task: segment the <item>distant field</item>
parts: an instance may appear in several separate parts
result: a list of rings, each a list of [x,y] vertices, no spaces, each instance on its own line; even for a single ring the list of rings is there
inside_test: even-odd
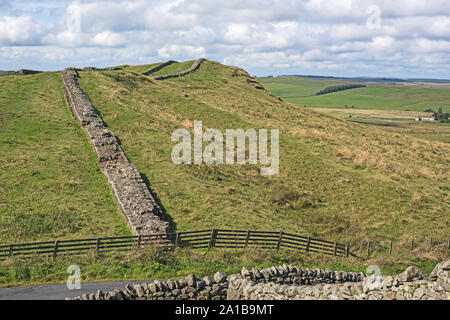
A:
[[[450,93],[447,84],[432,84],[428,83],[423,85],[413,84],[400,84],[396,85],[373,83],[365,83],[368,87],[352,89],[316,96],[315,93],[327,87],[349,83],[343,81],[310,79],[298,77],[278,77],[274,78],[259,78],[265,87],[285,100],[298,105],[317,109],[328,114],[339,116],[351,121],[369,125],[376,125],[393,131],[400,132],[424,139],[445,142],[450,142],[450,124],[420,123],[413,120],[416,116],[428,114],[423,111],[430,109],[437,110],[441,106],[445,112],[450,112]]]
[[[345,104],[349,107],[353,106],[358,109],[373,109],[394,110],[417,111],[422,112],[429,108],[437,110],[437,107],[442,106],[444,110],[450,110],[450,90],[425,88],[419,86],[405,85],[386,85],[366,83],[369,87],[346,90],[318,96],[313,95],[324,88],[340,84],[346,84],[350,82],[330,80],[319,80],[294,77],[281,77],[279,78],[259,78],[260,82],[267,88],[287,101],[300,105],[304,105],[314,108],[345,108]]]
[[[43,73],[35,75],[0,76],[0,244],[23,242],[131,234],[115,203],[106,179],[99,170],[93,149],[81,127],[75,120],[65,102],[62,86],[62,82],[58,73]]]
[[[304,78],[294,77],[277,77],[275,78],[260,78],[258,79],[263,85],[274,93],[288,101],[291,99],[296,98],[314,95],[317,92],[327,87],[337,85],[353,83],[348,81],[330,80],[320,80]]]

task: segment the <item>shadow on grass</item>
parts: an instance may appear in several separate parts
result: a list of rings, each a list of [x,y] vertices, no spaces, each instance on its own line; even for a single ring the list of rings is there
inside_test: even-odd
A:
[[[165,221],[169,222],[169,228],[168,232],[176,232],[176,224],[173,220],[171,216],[168,214],[166,209],[155,192],[152,190],[150,182],[148,178],[144,173],[140,173],[141,176],[155,201],[160,208],[162,213],[162,217]]]

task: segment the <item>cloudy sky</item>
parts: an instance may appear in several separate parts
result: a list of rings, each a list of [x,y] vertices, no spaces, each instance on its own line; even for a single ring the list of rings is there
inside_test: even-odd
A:
[[[109,66],[123,64],[144,64],[173,59],[181,61],[200,57],[242,67],[254,75],[304,74],[346,76],[376,76],[450,78],[450,0],[444,0],[326,0],[228,0],[224,1],[200,0],[153,1],[145,0],[103,1],[35,1],[0,0],[0,71],[27,68],[43,70],[57,70],[70,66]]]

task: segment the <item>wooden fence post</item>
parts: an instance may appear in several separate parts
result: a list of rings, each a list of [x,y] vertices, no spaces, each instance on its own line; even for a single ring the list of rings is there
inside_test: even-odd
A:
[[[9,256],[12,256],[13,252],[13,244],[10,244],[9,247]]]
[[[250,236],[250,230],[248,230],[247,233],[245,243],[245,247],[249,246],[248,245],[249,240]]]
[[[447,249],[450,250],[450,236],[448,236],[447,245]]]
[[[411,241],[411,252],[414,248],[414,238],[412,238]]]
[[[54,249],[53,256],[55,259],[57,255],[58,245],[59,244],[58,240],[55,240]]]
[[[100,249],[100,238],[97,238],[96,245],[96,249],[97,255],[99,253]]]
[[[345,246],[345,257],[348,258],[349,254],[349,246],[347,243]]]
[[[142,236],[143,235],[139,234],[137,240],[137,248],[139,249],[141,246]]]
[[[215,247],[215,245],[217,237],[217,229],[212,229],[210,242],[209,245],[208,249],[210,248]]]
[[[393,241],[390,241],[389,248],[389,256],[391,256],[392,255]]]
[[[367,258],[369,258],[370,252],[370,248],[371,244],[369,240],[367,243]]]
[[[309,251],[310,243],[310,236],[307,237],[307,242],[305,250],[308,254]]]
[[[175,248],[179,246],[179,232],[176,232],[175,243]]]
[[[338,255],[337,254],[337,242],[334,242],[334,256]]]
[[[282,239],[282,235],[283,233],[284,232],[280,231],[278,240],[277,245],[277,250],[281,249],[280,248],[281,243]]]

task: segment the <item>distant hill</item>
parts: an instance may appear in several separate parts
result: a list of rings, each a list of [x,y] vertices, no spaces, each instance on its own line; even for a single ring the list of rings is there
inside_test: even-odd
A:
[[[323,80],[339,80],[343,81],[366,82],[379,82],[384,83],[407,82],[423,82],[444,83],[450,83],[450,79],[443,79],[421,78],[408,78],[404,79],[400,78],[368,77],[343,77],[325,76],[303,75],[280,75],[276,77],[299,77],[312,79]],[[267,77],[273,77],[272,75]]]

